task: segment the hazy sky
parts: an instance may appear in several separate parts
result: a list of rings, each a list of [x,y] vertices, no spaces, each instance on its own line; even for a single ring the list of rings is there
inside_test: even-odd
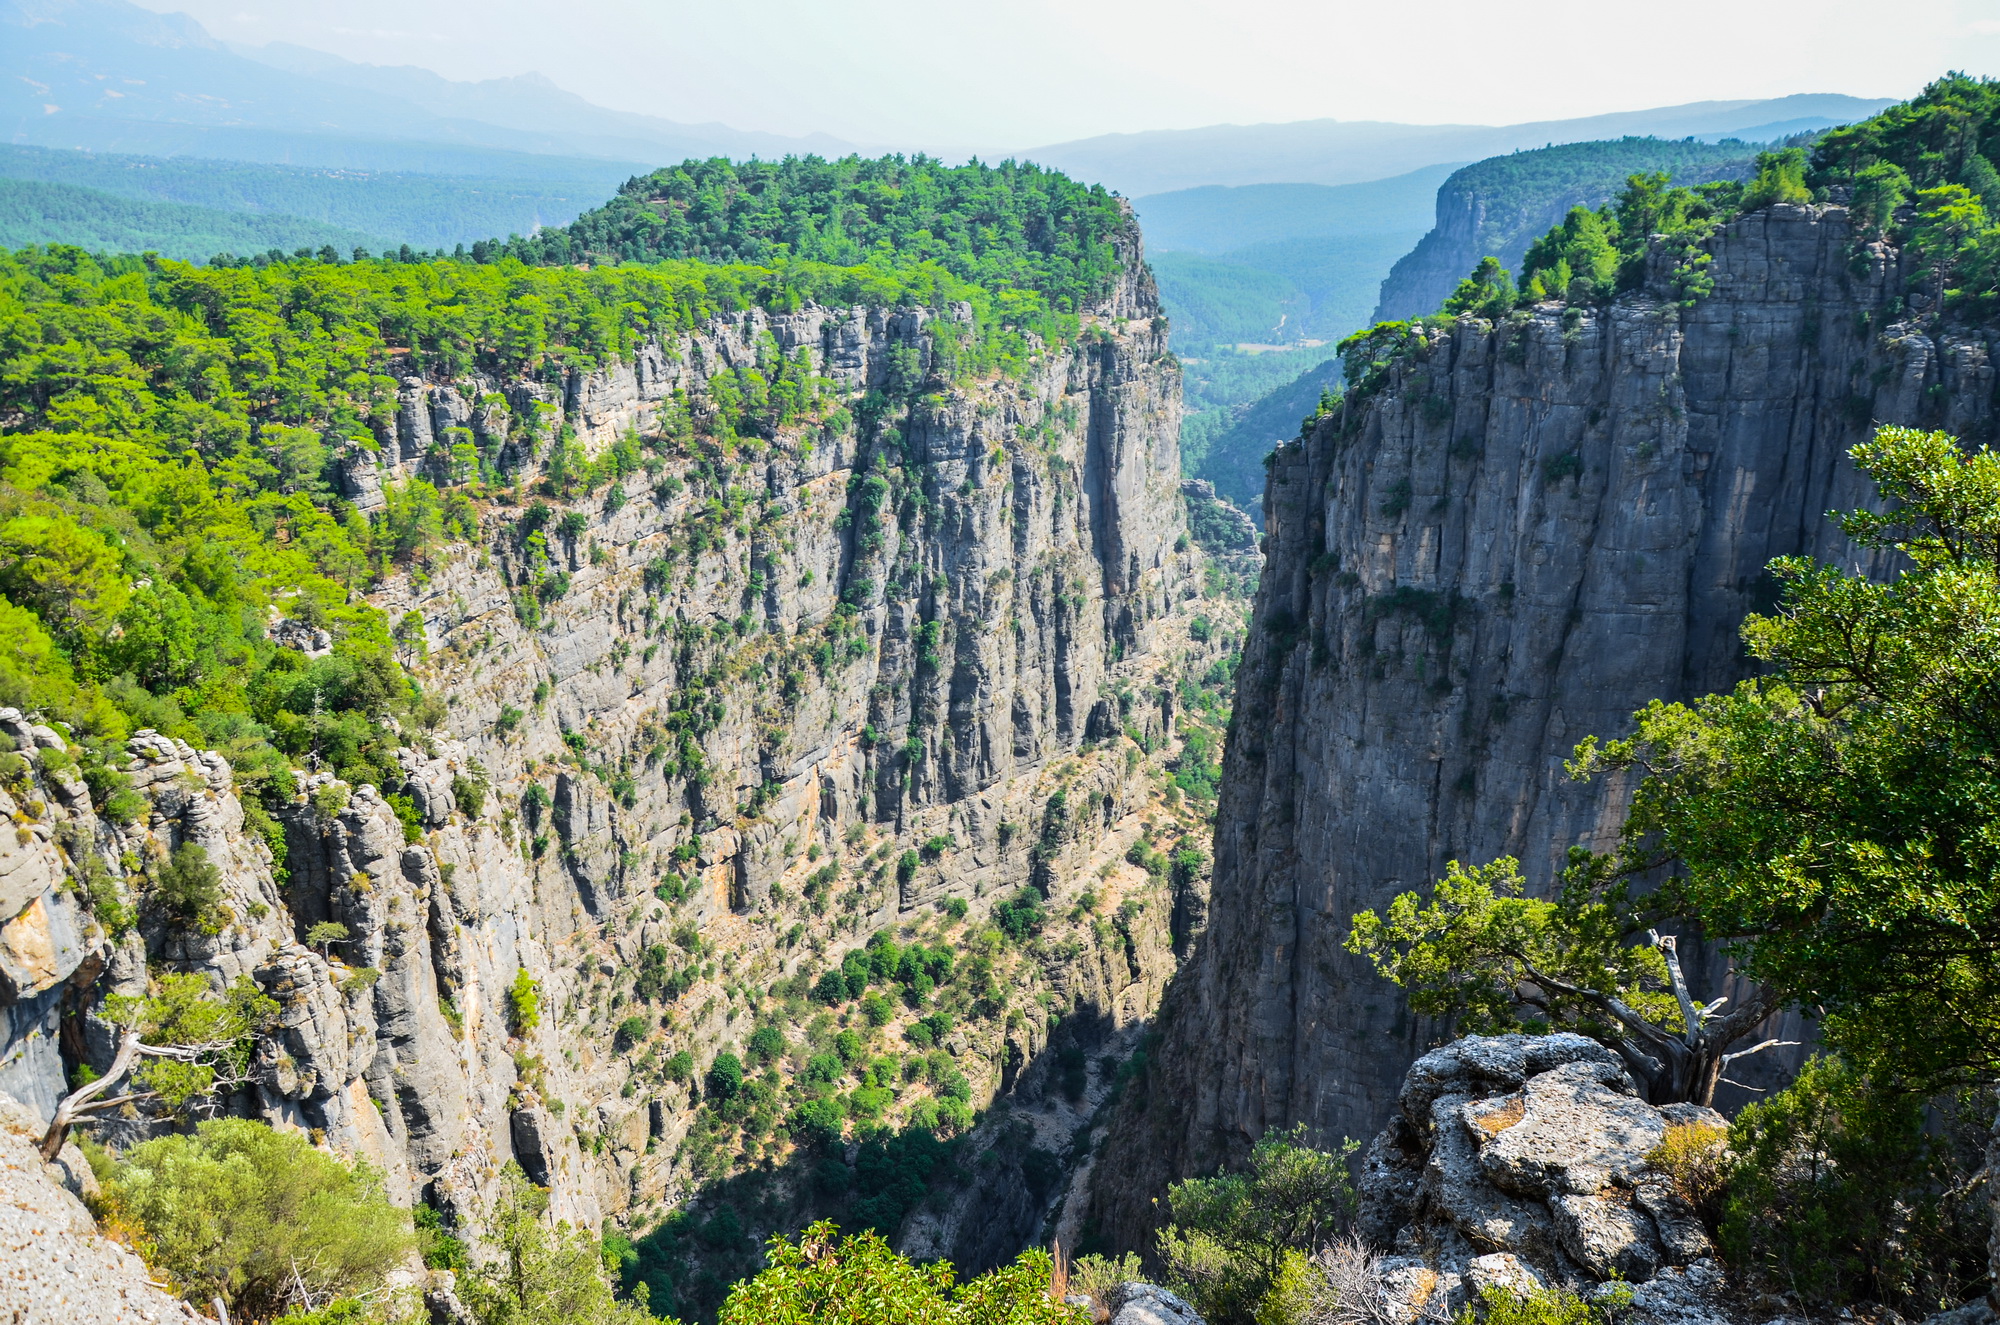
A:
[[[1947,68],[2000,74],[2000,0],[1756,0],[1665,6],[1613,0],[753,0],[214,0],[140,0],[152,9],[188,11],[221,38],[243,42],[291,41],[369,63],[421,65],[460,80],[537,71],[603,106],[794,134],[819,130],[869,145],[1019,148],[1107,132],[1321,118],[1500,124],[1687,102],[1817,92],[1904,97]]]

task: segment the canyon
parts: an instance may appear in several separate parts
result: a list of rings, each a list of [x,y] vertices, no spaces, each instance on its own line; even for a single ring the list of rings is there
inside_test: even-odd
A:
[[[1201,823],[1164,771],[1185,722],[1181,696],[1237,642],[1240,606],[1188,535],[1178,457],[1179,383],[1135,225],[1126,225],[1120,279],[1067,344],[1042,345],[1022,371],[955,387],[933,374],[937,318],[970,320],[969,309],[805,308],[727,314],[611,362],[528,381],[404,375],[392,424],[338,457],[342,494],[366,518],[422,476],[449,487],[455,447],[518,480],[469,532],[386,579],[370,600],[394,622],[399,658],[433,704],[403,735],[401,787],[371,787],[300,771],[274,837],[252,830],[225,757],[145,731],[130,742],[128,772],[145,808],[125,824],[96,813],[59,732],[10,710],[7,809],[21,829],[0,847],[0,1089],[48,1117],[74,1063],[107,1064],[116,1038],[102,1000],[145,991],[149,971],[200,972],[218,989],[246,978],[281,1008],[229,1106],[372,1162],[398,1203],[424,1202],[471,1230],[510,1160],[551,1192],[553,1214],[589,1228],[656,1218],[722,1177],[792,1153],[698,1123],[703,1073],[789,1007],[803,1021],[810,978],[879,933],[956,949],[988,982],[962,1017],[924,1026],[937,1090],[898,1084],[890,1121],[924,1099],[994,1109],[981,1149],[1006,1136],[1005,1161],[907,1233],[913,1244],[973,1266],[1005,1260],[1061,1215],[1088,1146],[1081,1144],[1205,914],[1205,862],[1164,856]],[[839,407],[774,438],[716,441],[705,424],[717,373],[803,361]],[[136,899],[146,865],[198,845],[221,880],[217,923],[173,926],[148,909],[120,934],[81,904],[79,879]],[[645,474],[567,502],[528,496],[537,479],[622,445],[650,452]],[[1027,946],[968,947],[982,918],[1025,895],[1048,923]],[[271,638],[314,658],[329,642],[315,621],[272,620]],[[130,1111],[102,1129],[119,1142],[153,1126]]]

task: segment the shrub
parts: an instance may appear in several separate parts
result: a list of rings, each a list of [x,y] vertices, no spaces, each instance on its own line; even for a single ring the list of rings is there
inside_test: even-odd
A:
[[[746,1043],[746,1054],[754,1065],[779,1059],[786,1053],[788,1046],[783,1030],[775,1025],[768,1024],[754,1031]]]
[[[1721,1216],[1721,1202],[1727,1178],[1729,1156],[1727,1128],[1701,1124],[1669,1126],[1661,1143],[1645,1156],[1648,1163],[1665,1174],[1676,1191],[1702,1218],[1707,1225],[1714,1228]]]
[[[741,1060],[735,1054],[724,1052],[715,1057],[705,1079],[705,1094],[709,1099],[720,1102],[732,1099],[742,1089],[744,1076]]]
[[[183,841],[159,868],[156,879],[156,895],[163,906],[174,916],[182,921],[207,927],[213,925],[222,900],[220,871],[210,861],[205,849],[190,841]]]
[[[338,921],[323,921],[310,926],[306,932],[305,939],[307,946],[318,949],[324,957],[332,944],[346,941],[351,935],[347,926]]]
[[[672,1055],[663,1066],[663,1073],[669,1081],[686,1082],[691,1078],[694,1068],[694,1060],[690,1052],[684,1049]]]
[[[645,1016],[633,1015],[620,1022],[616,1029],[614,1037],[615,1043],[622,1048],[628,1048],[645,1040],[651,1029],[651,1022]]]
[[[240,1318],[255,1319],[315,1301],[373,1290],[415,1245],[408,1215],[388,1203],[377,1174],[365,1164],[349,1165],[312,1147],[302,1133],[280,1132],[248,1119],[222,1118],[201,1123],[192,1135],[170,1135],[137,1145],[116,1166],[101,1198],[118,1218],[143,1230],[148,1262],[166,1271],[191,1301],[221,1297]]]
[[[1008,938],[1021,944],[1041,929],[1046,919],[1040,894],[1030,888],[1023,888],[1008,900],[995,906],[993,910],[994,921]]]
[[[1977,1110],[1955,1107],[1943,1109],[1945,1126],[1927,1130],[1924,1098],[1872,1077],[1838,1057],[1809,1060],[1792,1087],[1740,1114],[1730,1129],[1731,1166],[1718,1242],[1733,1267],[1828,1308],[1864,1298],[1923,1315],[1957,1304],[1983,1273],[1984,1220],[1970,1190],[1979,1167],[1978,1132],[1968,1112],[1991,1116],[1990,1100]]]
[[[830,1007],[844,1003],[848,997],[848,986],[846,978],[841,971],[836,970],[823,973],[812,988],[812,999]]]
[[[1266,1133],[1253,1150],[1247,1172],[1177,1182],[1167,1192],[1172,1221],[1157,1236],[1169,1283],[1212,1325],[1261,1325],[1267,1317],[1280,1317],[1299,1297],[1303,1258],[1317,1250],[1350,1222],[1356,1202],[1347,1165],[1358,1144],[1347,1140],[1338,1152],[1319,1151],[1303,1145],[1303,1129]]]
[[[539,1025],[540,992],[538,983],[521,967],[506,994],[510,1027],[516,1036],[525,1037],[534,1031]]]
[[[859,1006],[863,1016],[871,1026],[881,1027],[894,1018],[895,1012],[893,1003],[879,992],[870,991],[864,995]]]
[[[719,1325],[764,1325],[779,1321],[860,1320],[891,1325],[1083,1325],[1085,1318],[1077,1309],[1054,1300],[1050,1293],[1051,1261],[1039,1248],[1024,1252],[1012,1263],[960,1284],[948,1261],[918,1266],[894,1252],[882,1237],[868,1231],[843,1239],[830,1221],[809,1226],[796,1243],[775,1236],[767,1245],[768,1268],[732,1289],[721,1311]]]
[[[838,1102],[830,1097],[804,1101],[793,1110],[788,1120],[788,1128],[803,1146],[831,1147],[842,1140],[846,1123],[845,1114]]]
[[[1094,1253],[1079,1257],[1069,1266],[1069,1286],[1072,1292],[1089,1296],[1098,1306],[1107,1306],[1110,1290],[1124,1283],[1146,1280],[1139,1257],[1128,1252],[1115,1261]]]
[[[490,1240],[499,1257],[478,1263],[457,1275],[456,1291],[479,1325],[649,1325],[653,1318],[642,1306],[614,1300],[600,1241],[589,1229],[571,1227],[567,1222],[545,1223],[548,1192],[530,1184],[517,1165],[510,1160],[503,1171],[503,1188],[494,1210]]]

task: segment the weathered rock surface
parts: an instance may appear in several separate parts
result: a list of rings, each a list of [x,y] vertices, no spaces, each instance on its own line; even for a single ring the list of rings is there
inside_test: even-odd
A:
[[[1110,1311],[1110,1325],[1204,1325],[1203,1319],[1189,1304],[1172,1292],[1153,1284],[1134,1281],[1119,1285],[1111,1291],[1106,1305]]]
[[[1586,1293],[1602,1283],[1643,1283],[1667,1272],[1711,1275],[1713,1249],[1693,1214],[1646,1158],[1673,1125],[1723,1124],[1714,1111],[1679,1105],[1671,1115],[1640,1100],[1629,1077],[1610,1052],[1579,1036],[1517,1037],[1469,1037],[1426,1055],[1409,1073],[1400,1110],[1370,1147],[1361,1178],[1360,1230],[1379,1250],[1393,1251],[1412,1291],[1421,1285],[1425,1301],[1440,1293],[1454,1312],[1490,1284],[1516,1291],[1556,1284]],[[1434,1094],[1440,1080],[1457,1083],[1463,1093]],[[1412,1315],[1424,1303],[1406,1302]]]
[[[0,1095],[0,1320],[13,1325],[122,1325],[132,1322],[197,1322],[204,1318],[153,1282],[143,1262],[127,1248],[100,1235],[91,1214],[58,1174],[89,1175],[80,1153],[70,1146],[62,1167],[42,1164],[37,1148],[42,1130],[32,1110]]]
[[[1098,1193],[1098,1221],[1122,1247],[1145,1246],[1165,1183],[1241,1159],[1265,1129],[1302,1123],[1322,1142],[1373,1135],[1393,1110],[1404,1071],[1436,1033],[1345,943],[1353,916],[1442,875],[1448,861],[1520,857],[1531,888],[1548,888],[1571,844],[1608,844],[1630,789],[1617,779],[1572,783],[1563,764],[1584,735],[1620,736],[1644,703],[1729,689],[1745,672],[1738,628],[1747,611],[1771,604],[1770,558],[1798,553],[1854,560],[1825,511],[1865,504],[1872,491],[1845,455],[1879,421],[1940,427],[1980,441],[1994,433],[1993,332],[1940,328],[1909,303],[1907,259],[1879,243],[1858,243],[1842,208],[1778,206],[1737,219],[1712,240],[1714,291],[1689,308],[1643,293],[1601,309],[1542,306],[1495,325],[1473,320],[1425,328],[1426,345],[1274,458],[1266,498],[1267,556],[1238,688],[1217,823],[1211,926],[1171,995],[1147,1088],[1130,1093],[1101,1164],[1127,1179]],[[1689,977],[1712,994],[1732,993],[1712,966]]]
[[[698,1100],[662,1066],[684,1048],[702,1071],[749,1035],[748,994],[838,959],[881,927],[928,925],[955,898],[973,915],[1028,886],[1064,917],[1086,889],[1115,921],[1083,920],[1034,949],[988,1015],[953,1029],[949,1049],[977,1104],[1045,1082],[1052,1044],[1095,1055],[1129,1049],[1204,915],[1205,870],[1162,877],[1124,859],[1163,804],[1158,767],[1175,740],[1178,685],[1224,647],[1188,634],[1203,576],[1179,495],[1179,376],[1133,232],[1126,278],[1073,346],[1041,348],[1012,376],[859,398],[930,358],[933,324],[969,311],[829,309],[733,313],[608,365],[532,381],[406,379],[371,448],[356,443],[339,461],[346,496],[363,512],[414,476],[449,486],[469,444],[483,469],[519,485],[507,501],[475,512],[477,538],[436,548],[374,595],[398,630],[403,662],[445,707],[431,727],[404,731],[396,786],[349,786],[314,772],[277,808],[282,860],[249,825],[226,761],[146,731],[133,739],[128,772],[150,811],[126,827],[100,819],[60,757],[60,734],[0,711],[0,733],[21,749],[0,796],[19,828],[0,852],[0,1084],[46,1117],[75,1058],[106,1064],[114,1037],[93,1011],[105,994],[142,992],[150,967],[255,981],[282,1009],[234,1106],[377,1164],[393,1197],[474,1215],[509,1159],[552,1187],[554,1215],[584,1224],[682,1199],[701,1179],[686,1147]],[[770,364],[773,353],[808,363],[852,405],[820,423],[720,442],[690,425],[714,376]],[[978,1200],[925,1223],[926,1244],[974,1269],[1033,1240],[1068,1188],[1054,1181],[1005,1214]],[[202,846],[223,877],[219,924],[174,924],[147,901],[149,871],[183,841]],[[579,464],[633,432],[647,440],[646,466],[571,502],[525,495],[562,447]],[[113,940],[69,886],[93,872],[140,916],[137,930]],[[1049,1144],[1073,1163],[1088,1110],[1048,1109]],[[331,644],[319,625],[274,619],[273,639],[312,656]],[[540,1025],[519,1025],[506,993],[522,971],[540,987]],[[635,977],[649,953],[675,994],[641,1003]],[[347,935],[306,947],[307,932],[327,921]],[[153,1125],[143,1118],[104,1124],[129,1140]],[[615,1033],[641,1007],[641,1036]]]

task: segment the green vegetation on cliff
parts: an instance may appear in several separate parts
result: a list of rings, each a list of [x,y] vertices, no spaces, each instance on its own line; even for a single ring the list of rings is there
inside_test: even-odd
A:
[[[1078,312],[1110,292],[1120,269],[1114,238],[1130,225],[1123,204],[1100,186],[1087,186],[1032,164],[946,166],[922,155],[879,159],[792,157],[776,162],[689,161],[628,182],[610,202],[566,226],[498,244],[474,245],[475,257],[505,252],[534,263],[679,259],[783,265],[806,263],[902,270],[933,264],[955,277],[997,292],[1037,292],[1062,312]]]
[[[316,754],[349,781],[396,784],[386,720],[398,716],[429,725],[442,713],[402,676],[388,623],[358,595],[395,567],[423,566],[429,546],[476,532],[488,486],[512,479],[475,451],[434,467],[443,489],[422,478],[388,488],[385,507],[365,519],[334,491],[334,467],[344,453],[378,450],[394,434],[400,376],[557,379],[565,370],[590,368],[733,309],[797,304],[971,305],[972,323],[939,318],[930,375],[947,380],[1011,369],[1031,351],[1030,331],[1053,341],[1074,326],[1033,290],[985,291],[936,263],[892,257],[844,267],[795,260],[779,268],[670,261],[586,269],[499,262],[294,259],[202,267],[54,247],[1,256],[0,485],[0,701],[44,710],[68,723],[90,749],[102,804],[118,789],[102,762],[130,729],[145,726],[225,751],[248,788],[289,787],[284,757]],[[736,371],[716,389],[721,420],[735,431],[765,431],[794,417],[787,365]],[[333,653],[316,661],[270,643],[266,628],[281,616],[332,631]],[[564,491],[609,480],[572,464],[553,480]],[[542,421],[523,417],[509,426],[532,434]],[[914,365],[901,389],[920,386]]]

